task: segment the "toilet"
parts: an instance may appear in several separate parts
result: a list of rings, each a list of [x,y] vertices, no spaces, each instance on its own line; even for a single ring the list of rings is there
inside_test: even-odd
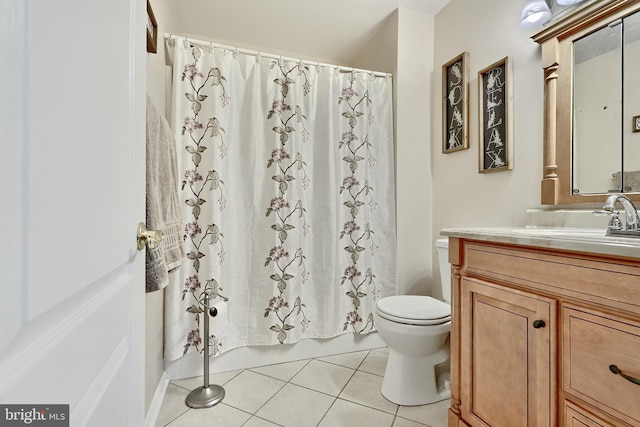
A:
[[[448,238],[437,239],[436,246],[439,260],[442,292],[443,298],[447,303],[429,296],[401,295],[382,298],[377,302],[374,319],[378,334],[389,348],[389,355],[381,388],[381,392],[385,398],[394,403],[405,406],[422,405],[445,400],[450,397],[449,380],[449,339],[451,311],[450,306],[450,266],[448,262]]]

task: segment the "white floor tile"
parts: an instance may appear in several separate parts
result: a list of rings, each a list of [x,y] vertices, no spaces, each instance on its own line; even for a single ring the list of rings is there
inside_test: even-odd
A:
[[[283,381],[288,381],[294,376],[303,368],[308,364],[310,360],[309,359],[303,360],[278,364],[264,366],[250,369],[251,371],[272,377],[279,379]]]
[[[290,382],[308,388],[335,396],[339,394],[347,383],[355,371],[352,369],[316,360],[312,360],[296,375],[292,378]]]
[[[280,390],[285,383],[283,381],[246,370],[224,385],[226,394],[223,402],[226,404],[253,414],[273,396]]]
[[[353,427],[357,426],[378,427],[390,427],[394,419],[394,415],[364,406],[340,399],[338,399],[329,410],[318,426],[321,427]]]
[[[420,423],[402,418],[397,416],[393,424],[393,427],[424,427],[427,425]]]
[[[357,369],[365,358],[369,352],[369,350],[363,350],[365,351],[354,352],[341,354],[318,358],[316,359],[318,360],[339,365],[342,366],[353,369]]]
[[[448,410],[450,406],[450,401],[448,398],[447,400],[428,405],[416,406],[400,406],[398,412],[398,416],[404,418],[425,424],[431,427],[447,427],[448,421]]]
[[[325,414],[335,399],[325,394],[311,390],[292,384],[287,384],[255,414],[260,417],[286,427],[315,427]]]
[[[169,384],[156,426],[161,427],[167,426],[172,427],[206,425],[222,425],[226,427],[313,427],[317,426],[344,427],[366,426],[371,427],[447,427],[449,400],[429,405],[411,407],[399,406],[385,399],[380,392],[385,367],[389,351],[385,348],[356,352],[210,375],[210,384],[224,385],[226,394],[222,403],[207,409],[192,409],[186,406],[184,399],[190,391],[202,385],[202,377],[174,381]]]
[[[223,386],[227,382],[229,381],[242,372],[242,370],[236,370],[223,373],[213,374],[209,375],[209,384],[214,385],[214,384]],[[199,376],[190,378],[172,381],[172,383],[179,386],[191,391],[199,387],[203,386],[203,376]]]
[[[398,406],[384,398],[380,391],[383,377],[371,374],[365,372],[357,371],[340,394],[339,397],[347,400],[394,414],[397,410]]]
[[[156,422],[156,426],[163,427],[190,409],[185,403],[185,399],[189,392],[189,391],[175,385],[169,384]]]
[[[169,424],[168,427],[188,427],[214,425],[229,427],[241,427],[252,415],[221,403],[213,407],[198,409],[191,409]]]
[[[279,425],[263,419],[256,416],[251,416],[253,417],[242,426],[245,427],[279,427]]]
[[[388,358],[388,351],[385,349],[381,350],[372,350],[364,360],[360,366],[358,370],[362,371],[377,375],[382,376],[384,375]]]

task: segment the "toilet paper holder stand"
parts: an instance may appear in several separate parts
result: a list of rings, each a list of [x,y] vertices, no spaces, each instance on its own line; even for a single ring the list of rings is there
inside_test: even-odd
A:
[[[202,314],[205,316],[204,327],[204,382],[203,386],[198,387],[190,392],[185,399],[186,405],[194,409],[207,408],[214,406],[222,401],[225,395],[225,391],[223,387],[219,385],[209,385],[209,325],[208,316],[215,317],[218,313],[216,308],[211,306],[209,302],[209,293],[205,291],[204,302],[205,312]]]

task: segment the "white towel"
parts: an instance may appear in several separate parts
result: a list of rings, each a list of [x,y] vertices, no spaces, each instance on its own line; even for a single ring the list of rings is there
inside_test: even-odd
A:
[[[154,249],[146,249],[146,293],[162,289],[169,283],[168,272],[181,266],[184,258],[183,242],[181,237],[182,225],[182,216],[178,190],[179,184],[175,141],[170,127],[167,121],[160,113],[147,94],[146,127],[146,223],[148,229],[161,230],[163,235],[160,245]]]

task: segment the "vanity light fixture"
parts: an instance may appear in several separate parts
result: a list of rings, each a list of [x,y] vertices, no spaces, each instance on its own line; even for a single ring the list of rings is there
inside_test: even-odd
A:
[[[585,0],[556,0],[556,3],[559,5],[563,6],[574,5],[582,2]]]
[[[551,11],[545,0],[527,0],[521,16],[520,27],[523,29],[530,29],[535,28],[549,21],[552,15]]]
[[[527,0],[521,16],[520,27],[523,29],[531,29],[539,27],[549,22],[554,16],[558,16],[564,11],[569,9],[569,8],[585,1],[586,0]],[[551,10],[551,6],[553,6],[554,11]],[[560,7],[555,7],[554,3]]]

